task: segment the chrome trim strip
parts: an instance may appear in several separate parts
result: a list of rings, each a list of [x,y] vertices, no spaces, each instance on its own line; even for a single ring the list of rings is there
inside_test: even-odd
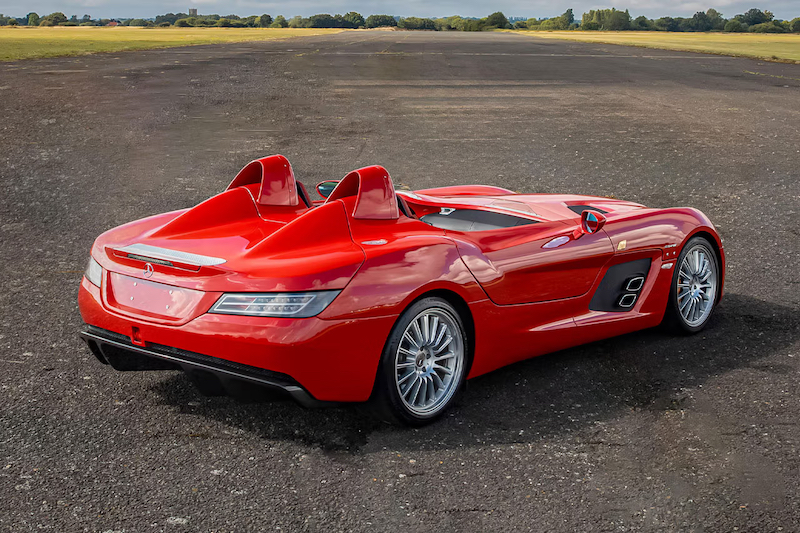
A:
[[[412,192],[406,191],[395,191],[399,194],[407,196],[414,199],[421,200],[422,198],[416,194]]]
[[[147,261],[147,257],[166,261],[174,261],[199,266],[212,266],[225,263],[226,259],[196,254],[138,243],[130,245],[116,249],[116,251],[134,255],[131,259]]]
[[[640,276],[636,276],[638,277],[631,278],[628,282],[626,286],[626,291],[634,292],[638,292],[642,287],[644,283],[644,277]]]
[[[618,306],[624,308],[628,308],[632,307],[635,303],[637,299],[637,295],[628,293],[623,295],[618,302]]]
[[[497,209],[522,214],[528,216],[534,216],[538,217],[539,215],[532,211],[528,211],[524,210],[489,204],[487,207],[491,207]]]
[[[517,213],[528,216],[540,217],[531,209],[527,210],[504,206],[500,205],[496,205],[493,203],[491,204],[487,204],[486,207],[490,207],[495,209]],[[500,200],[506,202],[511,202],[522,203],[515,200]]]
[[[174,266],[172,262],[160,259],[157,259],[153,257],[149,257],[130,253],[128,253],[126,258],[141,261],[147,263],[151,263],[158,264],[171,267]]]

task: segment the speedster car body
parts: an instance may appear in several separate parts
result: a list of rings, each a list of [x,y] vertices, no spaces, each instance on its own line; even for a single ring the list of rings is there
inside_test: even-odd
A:
[[[269,156],[247,164],[225,191],[192,208],[153,216],[112,229],[97,238],[79,294],[79,308],[87,327],[80,333],[99,360],[121,370],[182,368],[211,391],[244,381],[281,389],[308,406],[320,402],[366,402],[385,381],[390,407],[401,421],[415,423],[436,418],[465,380],[530,357],[658,325],[672,316],[687,333],[703,327],[722,293],[725,260],[721,241],[709,218],[694,208],[656,209],[617,199],[576,195],[522,194],[491,186],[456,186],[406,192],[395,190],[386,169],[377,165],[350,172],[323,201],[311,201],[284,156]],[[458,369],[445,357],[459,349]],[[687,250],[687,244],[698,242],[702,248]],[[325,182],[317,188],[327,195]]]

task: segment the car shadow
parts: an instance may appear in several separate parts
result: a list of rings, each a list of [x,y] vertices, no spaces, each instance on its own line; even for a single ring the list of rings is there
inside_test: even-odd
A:
[[[691,336],[675,336],[658,329],[647,330],[531,359],[472,380],[457,406],[438,422],[420,429],[396,428],[373,420],[358,406],[305,409],[291,402],[264,398],[203,398],[184,375],[176,374],[154,385],[153,389],[165,403],[196,415],[205,416],[272,440],[290,440],[320,447],[324,450],[357,453],[366,446],[401,450],[418,449],[433,445],[449,448],[478,445],[482,443],[528,443],[553,436],[582,430],[635,409],[666,410],[679,409],[686,396],[683,390],[698,387],[710,378],[738,368],[755,367],[768,372],[787,372],[782,365],[759,365],[759,361],[796,342],[800,334],[800,319],[794,309],[732,293],[727,295],[704,332]]]

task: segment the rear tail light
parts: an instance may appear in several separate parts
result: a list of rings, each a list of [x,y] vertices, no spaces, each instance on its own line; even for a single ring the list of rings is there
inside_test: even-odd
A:
[[[84,274],[87,280],[91,283],[100,288],[101,284],[103,270],[99,263],[91,257],[90,258]]]
[[[336,290],[328,291],[303,292],[295,293],[226,293],[214,304],[209,313],[257,316],[306,318],[319,314],[333,301],[340,291]]]

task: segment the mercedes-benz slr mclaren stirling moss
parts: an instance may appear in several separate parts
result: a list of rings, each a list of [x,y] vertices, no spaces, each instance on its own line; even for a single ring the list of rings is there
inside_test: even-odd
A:
[[[279,389],[306,405],[328,402],[372,402],[383,419],[416,425],[436,419],[452,404],[467,379],[537,355],[670,322],[678,332],[695,333],[705,326],[722,294],[725,261],[720,238],[706,215],[693,208],[656,209],[616,199],[573,195],[521,194],[491,186],[456,186],[407,192],[396,191],[385,168],[368,166],[316,187],[325,201],[311,201],[283,155],[254,160],[239,173],[225,191],[192,208],[153,216],[112,229],[95,241],[78,300],[86,328],[81,334],[96,358],[118,370],[184,369],[207,394],[224,393],[245,381]]]

